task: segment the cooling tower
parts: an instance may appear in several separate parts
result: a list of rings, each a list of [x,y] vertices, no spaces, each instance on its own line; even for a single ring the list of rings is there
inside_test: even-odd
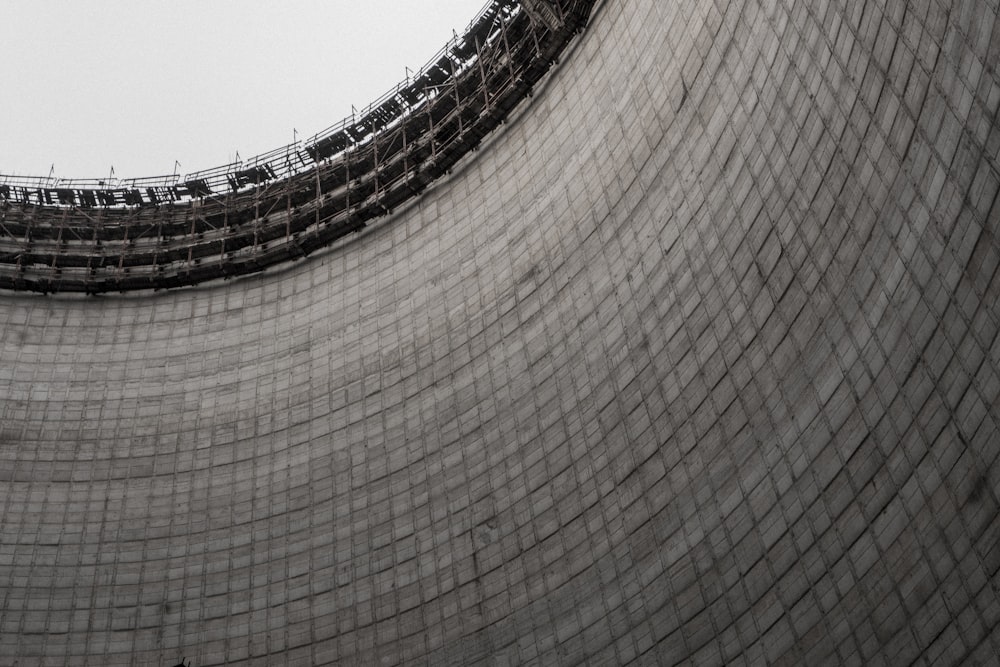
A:
[[[0,290],[0,663],[21,665],[232,664],[695,664],[994,664],[1000,649],[1000,409],[1000,202],[1000,25],[997,0],[603,0],[537,85],[479,143],[412,196],[301,259],[283,259],[256,273],[168,289],[115,290],[96,295]],[[70,226],[101,207],[7,201],[4,225],[48,211]],[[135,207],[159,223],[170,207]],[[545,3],[525,2],[540,22]]]

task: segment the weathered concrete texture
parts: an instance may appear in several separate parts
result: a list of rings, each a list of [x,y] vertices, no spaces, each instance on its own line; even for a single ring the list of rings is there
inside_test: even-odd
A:
[[[986,664],[1000,652],[999,305],[1000,24],[997,1],[605,0],[578,43],[526,110],[450,178],[361,238],[279,273],[204,288],[131,297],[71,298],[1,295],[0,662],[90,665],[163,662],[186,655],[198,666],[226,663],[619,663]]]

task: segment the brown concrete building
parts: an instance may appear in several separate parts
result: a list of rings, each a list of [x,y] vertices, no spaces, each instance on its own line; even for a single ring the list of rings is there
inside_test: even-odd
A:
[[[235,253],[223,248],[197,264],[192,253],[124,272],[147,238],[103,243],[50,231],[85,227],[84,187],[50,203],[10,189],[5,199],[0,334],[0,663],[24,665],[226,664],[929,664],[995,664],[1000,650],[1000,337],[1000,11],[996,0],[602,0],[531,92],[468,152],[356,234],[350,218],[306,259],[270,262],[263,272],[197,282],[197,266],[226,266]],[[328,192],[269,214],[252,207],[263,187],[250,175],[212,215],[255,211],[250,226],[273,214],[285,225],[315,214],[298,239],[319,238]],[[188,201],[104,206],[152,227],[213,205],[192,184]],[[531,2],[521,8],[542,31],[551,12],[574,4]],[[121,292],[164,273],[195,286]],[[123,259],[56,269],[72,253]],[[49,293],[77,279],[102,295]],[[311,172],[332,178],[337,162],[319,153]],[[168,242],[196,249],[207,229]]]

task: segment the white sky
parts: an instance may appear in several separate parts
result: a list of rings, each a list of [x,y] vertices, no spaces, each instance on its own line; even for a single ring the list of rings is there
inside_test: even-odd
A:
[[[24,0],[8,0],[0,8],[0,174],[47,176],[53,163],[55,176],[65,178],[106,178],[112,165],[118,178],[171,174],[177,159],[182,174],[232,162],[238,153],[244,159],[293,142],[293,127],[304,140],[350,114],[352,104],[361,109],[406,77],[404,65],[417,70],[476,16],[487,0]]]

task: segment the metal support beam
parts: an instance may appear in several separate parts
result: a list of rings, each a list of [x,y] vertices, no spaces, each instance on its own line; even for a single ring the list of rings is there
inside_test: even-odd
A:
[[[541,24],[553,32],[557,32],[562,25],[563,21],[561,8],[557,0],[522,0],[522,8],[528,15],[534,24]]]

